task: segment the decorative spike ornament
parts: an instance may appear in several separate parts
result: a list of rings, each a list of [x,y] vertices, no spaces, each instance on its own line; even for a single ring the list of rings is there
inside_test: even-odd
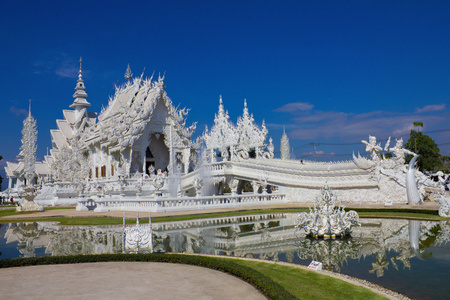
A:
[[[124,75],[124,76],[129,82],[132,79],[133,75],[130,68],[130,65],[128,64],[126,71]]]
[[[281,138],[281,159],[286,160],[290,159],[290,147],[289,140],[285,131],[285,129],[283,126],[283,134]]]

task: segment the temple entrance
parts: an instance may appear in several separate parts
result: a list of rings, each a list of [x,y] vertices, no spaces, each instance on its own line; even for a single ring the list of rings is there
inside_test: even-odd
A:
[[[146,148],[145,165],[145,173],[149,174],[148,168],[152,165],[155,169],[156,172],[159,168],[162,171],[167,171],[168,166],[170,161],[170,156],[168,147],[164,143],[165,138],[164,134],[152,133],[150,139],[150,145]]]
[[[147,147],[146,151],[146,155],[145,160],[146,158],[145,167],[145,171],[147,175],[151,175],[150,170],[152,167],[153,169],[153,174],[156,174],[155,161],[155,159],[150,149],[150,147]]]

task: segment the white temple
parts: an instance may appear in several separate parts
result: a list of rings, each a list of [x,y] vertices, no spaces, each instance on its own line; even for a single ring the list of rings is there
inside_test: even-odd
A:
[[[159,211],[244,206],[292,202],[313,202],[317,194],[326,182],[342,202],[406,203],[404,149],[400,140],[394,148],[384,147],[394,154],[394,158],[386,159],[379,154],[381,147],[373,136],[366,143],[370,158],[355,157],[352,161],[340,162],[301,162],[289,158],[289,141],[285,132],[281,141],[282,159],[275,158],[272,138],[267,141],[268,131],[263,121],[261,126],[256,125],[244,99],[243,113],[235,125],[231,122],[220,96],[218,112],[214,119],[214,125],[199,138],[191,140],[197,125],[185,126],[188,110],[175,108],[165,90],[164,77],[153,78],[133,77],[129,68],[125,74],[127,82],[116,89],[114,96],[110,98],[107,106],[99,114],[87,111],[91,104],[87,101],[80,60],[80,68],[71,109],[62,110],[64,119],[56,120],[57,129],[51,130],[52,148],[43,162],[37,162],[35,170],[38,181],[38,195],[34,200],[43,205],[59,205],[78,204],[78,209],[84,210],[91,206],[98,211],[115,210]],[[8,191],[20,195],[23,184],[23,165],[9,162],[5,170],[10,183]],[[422,182],[422,197],[426,186],[441,188],[417,171],[417,176]]]

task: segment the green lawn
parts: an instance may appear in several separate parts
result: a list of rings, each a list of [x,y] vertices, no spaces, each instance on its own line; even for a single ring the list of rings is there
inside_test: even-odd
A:
[[[21,213],[17,213],[14,208],[6,210],[0,210],[0,223],[32,222],[41,221],[49,221],[60,222],[61,225],[113,225],[122,224],[122,218],[106,217],[79,217],[71,218],[65,217],[37,218],[28,218],[26,219],[20,218]],[[419,210],[409,209],[355,209],[358,213],[360,217],[369,218],[408,218],[434,220],[447,220],[450,219],[438,216],[436,211]],[[282,209],[260,210],[251,210],[230,212],[209,214],[198,214],[181,216],[163,217],[152,217],[152,222],[162,222],[181,221],[197,219],[212,218],[232,216],[239,216],[257,214],[280,213],[291,213],[308,212],[309,208],[297,208],[293,209]],[[45,210],[75,209],[76,208],[58,207],[53,207],[49,208],[45,208]],[[148,217],[141,215],[140,223],[148,223]],[[1,219],[1,217],[14,215],[18,218],[10,219]],[[127,224],[135,223],[135,218],[127,218]]]
[[[261,262],[238,260],[235,263],[248,267],[265,275],[275,282],[279,284],[288,292],[293,295],[298,299],[385,299],[385,298],[365,288],[351,284],[342,280],[336,279],[332,277],[323,275],[315,271],[311,271],[284,265]]]

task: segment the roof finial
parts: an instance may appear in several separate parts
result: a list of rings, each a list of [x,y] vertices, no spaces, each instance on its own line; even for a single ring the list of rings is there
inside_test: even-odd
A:
[[[126,71],[124,75],[125,78],[129,81],[131,80],[133,75],[130,68],[130,65],[128,64]]]
[[[73,96],[75,98],[74,102],[69,106],[74,108],[78,107],[80,108],[84,107],[86,108],[91,105],[90,103],[86,101],[87,95],[86,91],[85,93],[85,88],[82,76],[82,59],[80,56],[80,66],[78,78],[76,87],[75,88],[76,91]]]
[[[79,63],[80,61],[80,66],[78,78],[81,79],[82,79],[82,58],[80,57]]]

